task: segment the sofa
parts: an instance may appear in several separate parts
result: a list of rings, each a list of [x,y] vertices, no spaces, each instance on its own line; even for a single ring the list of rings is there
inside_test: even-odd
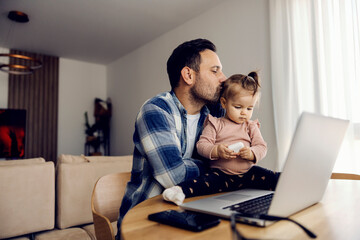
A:
[[[56,166],[51,162],[47,162],[42,158],[38,158],[19,160],[0,161],[0,239],[23,239],[50,240],[73,239],[96,240],[91,209],[91,197],[93,188],[97,180],[104,175],[117,172],[130,172],[132,165],[132,155],[115,157],[105,156],[85,156],[65,155],[63,154],[59,156]]]

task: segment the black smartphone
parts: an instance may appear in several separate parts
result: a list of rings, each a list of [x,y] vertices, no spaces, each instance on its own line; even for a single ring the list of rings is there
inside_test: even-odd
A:
[[[210,228],[219,224],[220,222],[219,217],[214,216],[205,214],[186,211],[180,210],[179,211],[173,210],[167,210],[161,212],[150,214],[148,217],[149,220],[155,221],[164,224],[184,229],[192,231],[197,232]]]

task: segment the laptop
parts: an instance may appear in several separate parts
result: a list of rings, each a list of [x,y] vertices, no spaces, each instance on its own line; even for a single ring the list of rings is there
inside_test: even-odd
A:
[[[286,217],[317,203],[322,199],[328,183],[344,137],[349,124],[349,120],[343,120],[305,112],[303,112],[298,121],[296,128],[283,170],[278,181],[275,191],[252,189],[243,189],[205,198],[191,202],[183,203],[180,207],[186,210],[200,212],[229,219],[235,208],[244,202],[248,203],[263,198],[269,199],[267,209],[263,214]],[[245,217],[237,219],[237,221],[253,225],[261,226],[265,226],[274,222]]]

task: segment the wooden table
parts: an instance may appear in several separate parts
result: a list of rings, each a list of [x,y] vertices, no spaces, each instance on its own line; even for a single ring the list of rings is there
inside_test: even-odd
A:
[[[290,217],[298,221],[318,235],[317,239],[336,240],[342,239],[347,240],[360,239],[360,181],[354,180],[330,180],[324,196],[320,203],[314,205]],[[169,209],[178,209],[180,208],[162,200],[161,196],[156,196],[145,201],[139,204],[128,212],[122,223],[122,232],[124,240],[147,239],[154,239],[158,240],[163,239],[218,239],[216,240],[232,239],[232,234],[230,228],[230,221],[223,219],[219,225],[210,229],[197,233],[180,229],[150,221],[146,218],[149,214]],[[237,223],[237,228],[246,238],[265,239],[310,239],[301,229],[294,224],[287,221],[281,221],[264,228],[251,226]],[[203,197],[188,198],[184,201],[192,201]]]

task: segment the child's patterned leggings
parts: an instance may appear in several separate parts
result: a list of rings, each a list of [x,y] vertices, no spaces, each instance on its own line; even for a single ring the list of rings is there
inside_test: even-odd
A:
[[[276,172],[257,166],[253,166],[247,173],[236,175],[230,175],[225,173],[220,170],[215,168],[211,169],[207,173],[192,180],[186,181],[177,185],[181,187],[186,197],[192,197],[197,196],[217,193],[238,190],[244,188],[252,188],[268,190],[275,190],[276,184],[277,184],[280,173]]]

